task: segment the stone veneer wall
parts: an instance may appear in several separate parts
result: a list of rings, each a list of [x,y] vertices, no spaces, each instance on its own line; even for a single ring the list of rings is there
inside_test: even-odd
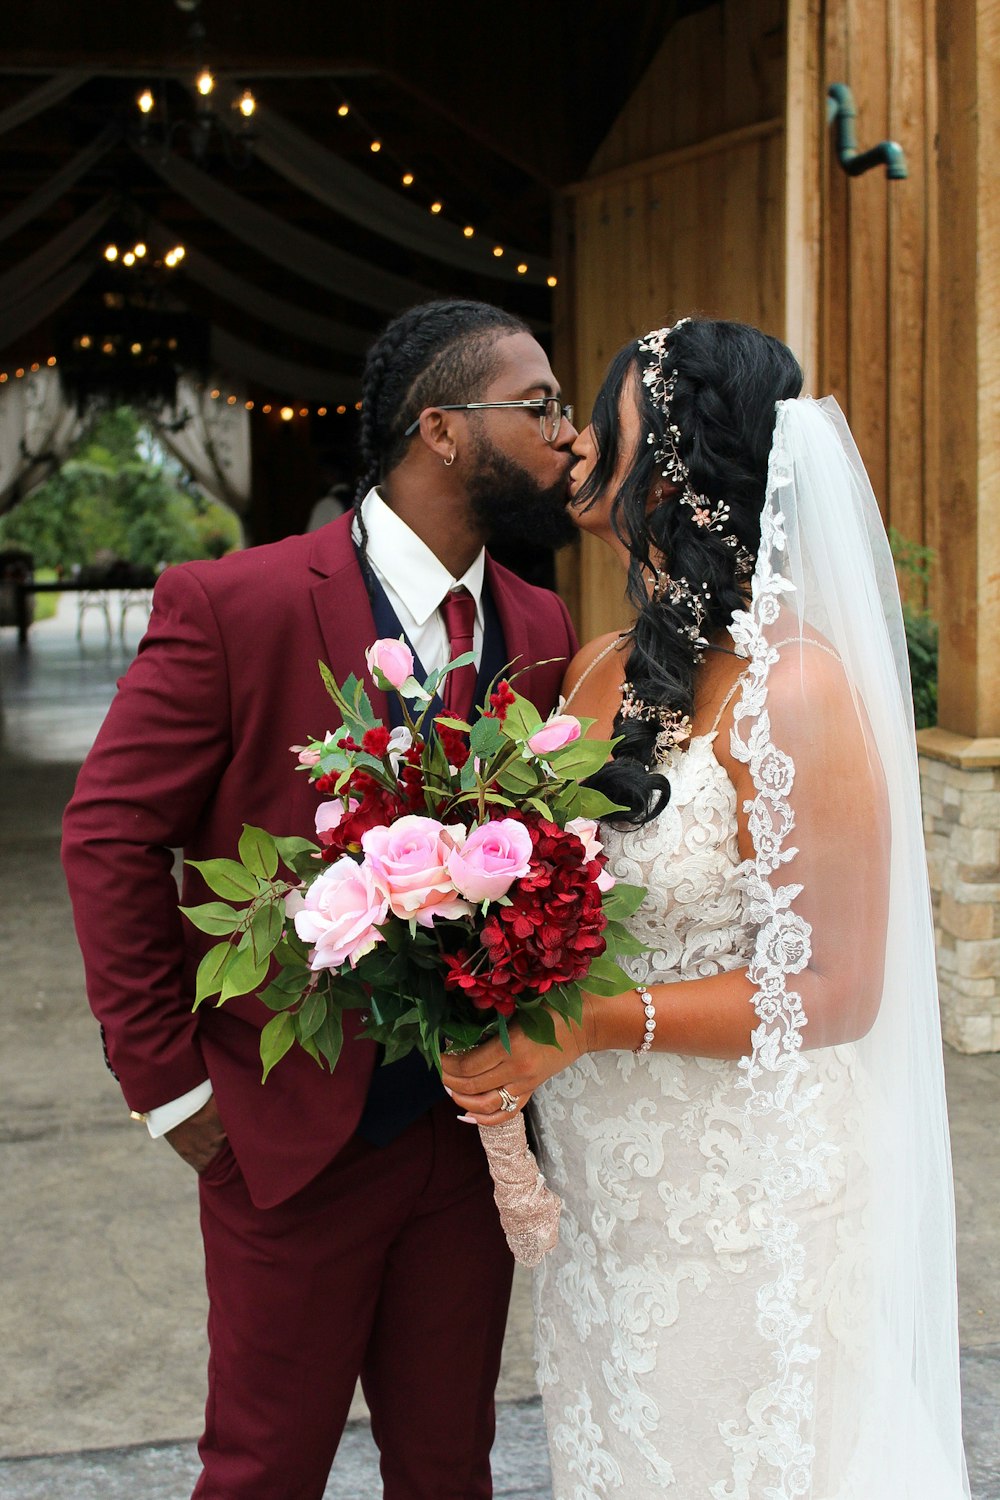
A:
[[[935,921],[943,1036],[951,1046],[965,1053],[1000,1051],[1000,741],[971,740],[934,728],[917,735],[925,836]]]

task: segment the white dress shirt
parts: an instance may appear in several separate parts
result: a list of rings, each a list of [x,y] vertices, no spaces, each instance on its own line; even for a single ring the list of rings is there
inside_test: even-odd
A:
[[[395,514],[373,487],[362,502],[362,515],[367,533],[366,557],[398,618],[411,647],[428,674],[444,666],[450,656],[449,639],[439,607],[448,592],[465,586],[476,602],[473,645],[477,668],[481,660],[484,630],[483,593],[486,554],[482,549],[466,572],[456,580],[428,546]],[[147,1130],[156,1139],[197,1112],[212,1095],[211,1082],[206,1080],[182,1096],[146,1112]],[[355,520],[353,534],[356,542],[360,541],[360,528]]]

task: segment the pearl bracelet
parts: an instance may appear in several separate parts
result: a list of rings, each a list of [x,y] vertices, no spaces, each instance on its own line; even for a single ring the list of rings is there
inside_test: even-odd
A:
[[[637,1055],[649,1052],[652,1048],[656,1026],[656,1009],[650,991],[643,985],[636,985],[635,989],[644,1005],[645,1023],[643,1036],[641,1042],[634,1050]]]

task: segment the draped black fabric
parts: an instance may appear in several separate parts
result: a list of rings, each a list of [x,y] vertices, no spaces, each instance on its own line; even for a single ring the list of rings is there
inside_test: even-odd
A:
[[[133,143],[133,148],[148,166],[203,214],[238,238],[303,279],[391,315],[434,295],[421,285],[370,264],[288,223],[179,157]]]

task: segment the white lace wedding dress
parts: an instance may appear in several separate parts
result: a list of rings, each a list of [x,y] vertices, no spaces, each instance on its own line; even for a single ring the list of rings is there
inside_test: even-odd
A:
[[[851,1486],[848,1455],[816,1453],[800,1490],[779,1431],[796,1399],[795,1374],[779,1368],[773,1335],[760,1322],[759,1294],[769,1275],[758,1229],[762,1193],[759,1164],[743,1128],[748,1093],[739,1087],[739,1063],[655,1052],[590,1054],[546,1083],[532,1100],[542,1169],[564,1202],[559,1244],[535,1272],[536,1354],[550,1447],[554,1500],[634,1499],[668,1493],[690,1500],[761,1500],[792,1494],[827,1500],[862,1494]],[[662,815],[637,831],[602,830],[611,870],[618,878],[645,886],[649,895],[629,925],[652,953],[626,962],[635,980],[661,984],[746,967],[756,932],[747,917],[746,870],[739,858],[734,787],[714,754],[714,733],[694,738],[668,769],[672,798]],[[858,1233],[867,1173],[856,1139],[860,1089],[856,1050],[849,1045],[810,1054],[821,1087],[814,1102],[829,1152],[825,1190],[795,1204],[808,1271],[797,1287],[796,1308],[815,1358],[817,1434],[825,1428],[823,1408],[835,1403],[841,1436],[850,1392],[851,1351],[870,1323],[863,1233]],[[823,1351],[833,1344],[835,1379],[825,1385]]]

